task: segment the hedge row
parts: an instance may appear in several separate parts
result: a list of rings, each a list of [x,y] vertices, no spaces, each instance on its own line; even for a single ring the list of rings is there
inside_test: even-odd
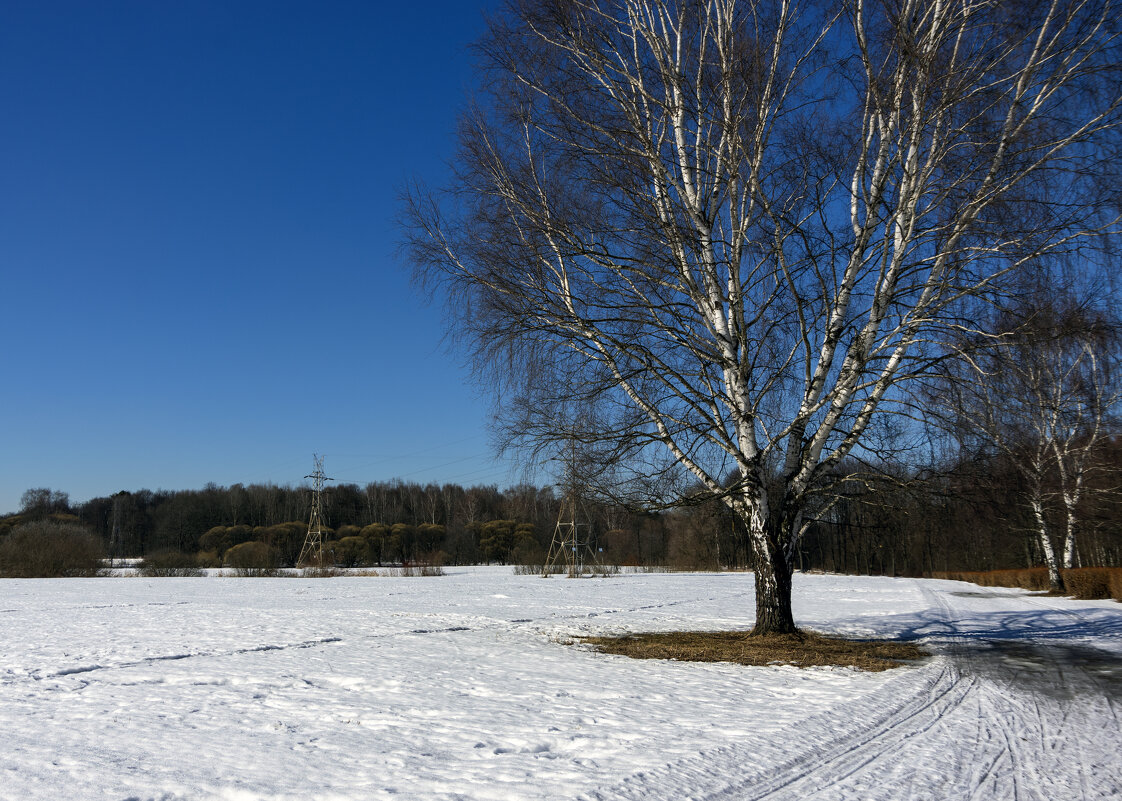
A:
[[[1122,602],[1122,568],[1091,567],[1068,569],[1061,571],[1066,593],[1076,599],[1091,600],[1111,599]],[[966,571],[931,574],[933,578],[963,581],[983,586],[1015,587],[1033,591],[1047,591],[1049,587],[1048,573],[1045,567],[1017,570]]]
[[[1122,602],[1122,568],[1080,568],[1063,571],[1063,577],[1067,593],[1078,599],[1095,600],[1112,598],[1117,601]]]
[[[1038,568],[998,570],[986,571],[967,571],[932,573],[933,578],[968,582],[983,586],[1013,587],[1034,591],[1045,591],[1049,589],[1049,583],[1048,572],[1046,568]]]

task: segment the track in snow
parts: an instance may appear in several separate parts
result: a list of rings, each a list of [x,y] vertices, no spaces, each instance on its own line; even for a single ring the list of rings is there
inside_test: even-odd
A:
[[[1086,616],[1047,599],[1004,592],[955,593],[916,582],[930,604],[930,612],[916,621],[913,633],[935,652],[930,664],[918,670],[901,670],[878,694],[830,710],[786,731],[777,742],[745,743],[706,751],[583,796],[597,800],[666,798],[752,801],[920,799],[1006,799],[1024,801],[1115,799],[1122,797],[1122,774],[1117,748],[1121,733],[1119,707],[1122,695],[1122,614]],[[959,630],[958,605],[994,604],[992,629]]]
[[[526,628],[544,633],[556,633],[556,626],[616,615],[713,602],[718,596],[701,597],[619,608],[591,608],[571,614],[552,614],[534,618],[505,619],[443,613],[401,613],[401,617],[429,621],[432,626],[367,635],[361,639],[374,640],[406,636],[474,632],[486,630],[511,631]],[[222,651],[190,651],[146,656],[140,659],[79,664],[48,672],[36,670],[0,675],[0,686],[56,679],[196,658],[217,658],[250,653],[312,648],[345,642],[343,636],[329,636],[310,640],[279,644],[265,644]],[[75,608],[90,610],[183,605],[187,602],[154,602],[142,604],[136,603],[81,605]],[[737,591],[726,597],[739,598],[748,596],[749,592]]]

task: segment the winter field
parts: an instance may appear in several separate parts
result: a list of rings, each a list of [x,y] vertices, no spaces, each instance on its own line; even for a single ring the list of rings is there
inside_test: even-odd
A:
[[[951,582],[796,575],[796,617],[802,625],[827,632],[874,637],[903,635],[926,642],[935,655],[922,664],[875,674],[832,668],[804,669],[628,660],[564,644],[570,635],[681,629],[738,629],[752,624],[753,578],[745,574],[639,574],[576,580],[513,575],[509,568],[454,569],[440,578],[133,578],[1,581],[0,589],[0,796],[4,799],[497,799],[1116,799],[1122,796],[1122,604],[1081,602]]]

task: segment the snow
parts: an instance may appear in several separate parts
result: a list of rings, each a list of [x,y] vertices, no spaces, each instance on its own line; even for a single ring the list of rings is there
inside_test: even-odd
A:
[[[1122,606],[1112,602],[1079,602],[952,582],[840,576],[795,576],[796,619],[809,628],[860,636],[906,636],[928,644],[936,655],[921,664],[883,673],[629,660],[567,644],[572,635],[682,629],[741,629],[751,626],[754,589],[748,574],[628,574],[600,580],[516,576],[507,568],[453,569],[443,578],[118,578],[0,581],[0,798],[7,799],[459,799],[890,799],[909,798],[1108,799],[1122,794],[1118,706],[1122,697]]]

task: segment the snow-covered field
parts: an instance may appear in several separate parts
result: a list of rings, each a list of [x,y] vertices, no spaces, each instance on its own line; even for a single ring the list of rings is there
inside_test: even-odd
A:
[[[515,576],[507,569],[453,569],[440,578],[237,579],[221,578],[0,581],[0,798],[7,799],[654,799],[1105,799],[1122,797],[1122,604],[1049,598],[952,582],[824,576],[796,576],[796,617],[804,626],[848,635],[919,637],[937,653],[924,664],[883,673],[627,660],[563,644],[569,635],[644,630],[745,628],[752,623],[753,579],[745,574],[644,574],[577,580]]]

